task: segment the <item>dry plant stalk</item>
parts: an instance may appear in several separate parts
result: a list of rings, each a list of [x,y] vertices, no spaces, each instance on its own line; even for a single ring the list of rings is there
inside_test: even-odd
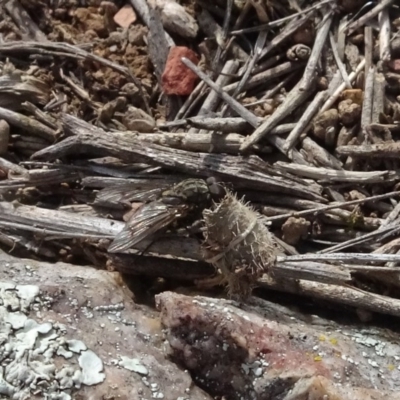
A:
[[[248,297],[257,280],[273,266],[276,261],[277,252],[272,235],[262,222],[259,214],[232,193],[228,192],[222,201],[214,206],[213,210],[204,210],[203,214],[205,226],[203,250],[206,261],[212,264],[221,272],[223,281],[227,283],[229,295],[244,298]]]

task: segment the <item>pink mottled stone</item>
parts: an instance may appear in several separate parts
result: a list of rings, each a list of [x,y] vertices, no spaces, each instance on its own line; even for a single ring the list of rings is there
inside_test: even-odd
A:
[[[399,73],[400,71],[400,59],[394,59],[389,62],[389,67],[395,72]]]

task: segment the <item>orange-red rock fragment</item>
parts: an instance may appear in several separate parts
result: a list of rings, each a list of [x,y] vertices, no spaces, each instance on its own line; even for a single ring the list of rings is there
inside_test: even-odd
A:
[[[114,22],[118,25],[124,28],[126,28],[136,21],[137,17],[135,12],[131,5],[129,4],[125,4],[114,16]]]
[[[182,63],[181,58],[185,57],[197,65],[199,61],[197,54],[187,47],[179,46],[171,47],[162,77],[162,87],[165,94],[170,95],[180,95],[185,96],[191,94],[198,79],[197,75]]]

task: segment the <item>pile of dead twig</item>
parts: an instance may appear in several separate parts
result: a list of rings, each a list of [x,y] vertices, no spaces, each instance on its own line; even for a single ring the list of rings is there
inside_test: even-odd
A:
[[[365,3],[357,0],[288,1],[223,0],[174,2],[172,15],[167,2],[131,0],[130,21],[124,26],[116,16],[122,3],[92,1],[82,8],[67,0],[53,6],[37,1],[13,0],[0,3],[0,177],[0,241],[3,248],[26,257],[107,266],[135,274],[192,281],[209,279],[215,272],[204,252],[204,229],[193,234],[176,229],[177,217],[155,228],[147,218],[143,223],[151,230],[123,254],[107,252],[109,245],[126,226],[124,220],[137,218],[138,203],[160,202],[160,194],[186,179],[215,177],[221,186],[244,200],[261,215],[255,217],[270,232],[252,236],[273,238],[274,254],[263,274],[253,273],[260,286],[310,296],[385,313],[400,315],[399,234],[399,204],[400,58],[400,7],[392,0]],[[199,64],[189,57],[180,58],[181,82],[191,73],[195,84],[189,95],[174,94],[174,85],[166,86],[169,48],[185,47],[199,57]],[[229,219],[229,226],[243,239],[217,240],[208,225],[207,247],[210,251],[213,241],[236,251],[234,260],[227,258],[244,277],[252,264],[247,254],[241,259],[232,243],[255,250],[245,239],[252,232],[246,223]],[[214,247],[211,264],[217,265],[228,250]],[[170,204],[163,202],[163,213],[171,211]],[[176,214],[188,208],[174,204]]]

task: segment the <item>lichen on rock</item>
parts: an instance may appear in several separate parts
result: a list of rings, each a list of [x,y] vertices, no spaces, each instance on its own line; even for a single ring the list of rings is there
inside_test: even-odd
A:
[[[36,398],[44,398],[66,400],[72,399],[73,391],[80,388],[82,384],[89,385],[99,383],[104,381],[103,365],[99,357],[97,356],[82,343],[71,343],[65,339],[63,325],[51,322],[38,322],[29,316],[30,310],[40,310],[42,303],[39,293],[39,287],[32,285],[16,285],[6,282],[0,282],[0,395],[16,400],[24,400]],[[71,348],[80,350],[78,354],[73,352]],[[79,355],[79,367],[77,360]]]

